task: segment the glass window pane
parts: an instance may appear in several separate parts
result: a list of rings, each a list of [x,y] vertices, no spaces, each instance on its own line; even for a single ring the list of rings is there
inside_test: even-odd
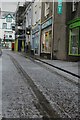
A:
[[[79,32],[79,47],[78,52],[80,55],[80,29]]]
[[[79,28],[75,28],[71,30],[71,37],[70,50],[70,54],[77,55],[78,55],[78,46],[79,34]]]
[[[3,23],[3,29],[7,29],[7,23]]]
[[[51,43],[52,35],[52,31],[50,31],[52,30],[48,31],[42,34],[42,40],[41,38],[42,45],[41,46],[42,52],[49,53],[51,52]]]
[[[7,23],[8,22],[12,22],[12,18],[11,17],[7,17],[9,18],[6,18]]]

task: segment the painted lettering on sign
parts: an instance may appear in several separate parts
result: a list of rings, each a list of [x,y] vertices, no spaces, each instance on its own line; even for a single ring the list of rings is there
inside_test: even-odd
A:
[[[50,19],[44,23],[42,25],[42,29],[43,29],[51,25],[52,23],[52,18]]]
[[[62,14],[62,0],[58,0],[58,14]]]

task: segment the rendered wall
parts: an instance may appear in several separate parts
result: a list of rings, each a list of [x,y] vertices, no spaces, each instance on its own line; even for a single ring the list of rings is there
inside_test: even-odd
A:
[[[58,14],[58,4],[59,3],[55,2],[54,9],[54,27],[53,25],[54,29],[53,27],[54,31],[53,37],[54,39],[53,44],[54,42],[53,49],[53,54],[54,58],[59,59],[65,60],[67,56],[66,47],[67,46],[66,43],[66,31],[67,33],[66,29],[67,25],[66,27],[66,4],[64,1],[62,4],[62,14]]]

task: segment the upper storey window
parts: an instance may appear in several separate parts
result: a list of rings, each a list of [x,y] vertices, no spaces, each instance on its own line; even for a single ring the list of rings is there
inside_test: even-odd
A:
[[[45,5],[45,15],[46,17],[49,13],[49,2],[46,2]]]
[[[10,14],[6,16],[6,22],[12,22],[12,16]]]
[[[72,12],[76,11],[76,2],[77,4],[76,0],[73,0],[72,5]]]

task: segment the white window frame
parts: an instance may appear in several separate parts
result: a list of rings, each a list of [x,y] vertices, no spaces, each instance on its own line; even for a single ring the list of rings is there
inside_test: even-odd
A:
[[[72,12],[76,11],[76,0],[73,0],[72,5]]]
[[[2,28],[5,29],[7,29],[7,23],[5,23],[4,22]],[[4,23],[5,25],[5,26],[4,28]]]
[[[50,2],[49,4],[49,2],[45,2],[45,15],[46,17],[49,13]]]

